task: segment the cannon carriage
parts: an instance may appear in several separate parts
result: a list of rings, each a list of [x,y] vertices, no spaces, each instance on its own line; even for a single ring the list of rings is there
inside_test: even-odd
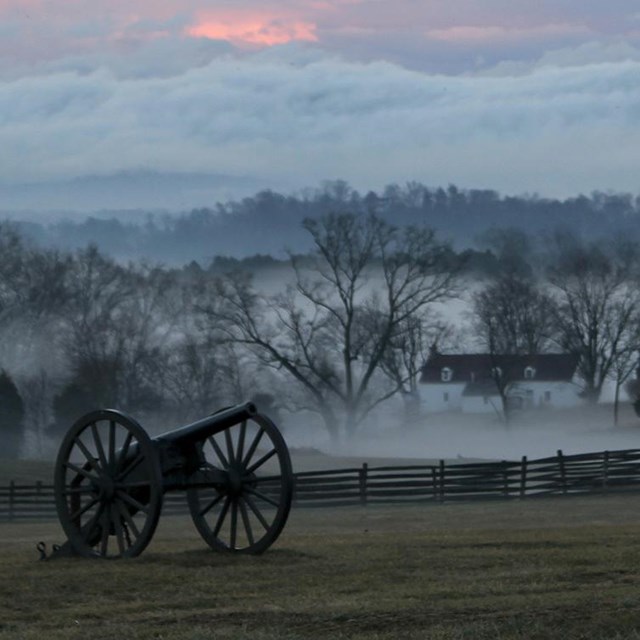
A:
[[[59,521],[68,539],[54,554],[104,558],[135,557],[144,550],[152,538],[161,513],[164,494],[169,491],[186,491],[190,515],[200,535],[213,550],[258,554],[263,552],[278,538],[287,521],[293,495],[293,476],[289,452],[281,434],[269,417],[259,414],[253,402],[224,409],[193,423],[153,438],[131,417],[119,411],[105,409],[92,412],[77,420],[67,433],[59,450],[54,473],[54,490]]]

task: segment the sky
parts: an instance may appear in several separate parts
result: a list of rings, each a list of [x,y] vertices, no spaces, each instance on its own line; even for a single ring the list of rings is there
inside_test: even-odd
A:
[[[266,187],[291,191],[316,186],[324,180],[345,179],[362,191],[412,179],[434,186],[452,183],[469,188],[493,188],[505,193],[566,197],[595,190],[640,192],[640,3],[634,0],[199,0],[0,0],[0,208],[111,207],[106,191],[89,187],[106,179],[121,197],[114,206],[126,206],[130,188],[117,189],[118,178],[137,176],[134,206],[181,208],[211,205],[210,198]],[[157,187],[159,175],[181,192],[175,201]]]

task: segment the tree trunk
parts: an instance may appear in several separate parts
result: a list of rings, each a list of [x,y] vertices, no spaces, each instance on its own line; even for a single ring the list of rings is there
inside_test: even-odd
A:
[[[620,383],[619,379],[616,379],[615,389],[614,402],[614,427],[618,427],[619,409],[619,399]]]
[[[340,431],[338,422],[335,415],[332,410],[324,406],[320,411],[327,430],[329,434],[332,446],[337,447],[340,443]]]
[[[353,442],[356,432],[357,428],[356,411],[353,407],[348,407],[346,411],[344,423],[345,434],[348,440]]]
[[[420,413],[420,401],[417,392],[413,392],[406,393],[402,393],[403,409],[403,423],[405,427],[410,427],[418,421]]]

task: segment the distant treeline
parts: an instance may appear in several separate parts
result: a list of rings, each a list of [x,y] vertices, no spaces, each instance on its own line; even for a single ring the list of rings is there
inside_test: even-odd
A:
[[[44,247],[75,249],[94,243],[103,251],[119,259],[143,257],[172,264],[184,264],[192,261],[207,262],[216,254],[238,258],[257,255],[283,257],[286,248],[303,254],[311,249],[311,240],[300,223],[306,218],[318,218],[329,213],[374,213],[386,221],[400,226],[424,224],[436,230],[440,238],[451,240],[458,249],[472,247],[483,233],[492,228],[514,228],[534,235],[562,228],[578,231],[586,241],[616,232],[632,237],[640,237],[640,197],[627,194],[594,192],[589,196],[581,195],[563,200],[540,197],[536,195],[504,196],[493,190],[462,189],[450,184],[447,188],[431,188],[416,182],[388,186],[379,192],[359,193],[343,181],[333,181],[318,189],[308,190],[297,195],[285,195],[268,190],[247,198],[179,214],[167,214],[136,212],[101,212],[82,221],[64,220],[46,224],[16,222],[22,232]]]

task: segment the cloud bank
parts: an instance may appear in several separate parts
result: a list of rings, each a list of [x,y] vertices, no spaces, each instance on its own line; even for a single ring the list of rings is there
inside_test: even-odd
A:
[[[432,185],[453,182],[467,186],[487,186],[510,192],[533,192],[561,196],[594,189],[638,190],[637,156],[640,145],[640,51],[627,44],[616,48],[593,45],[548,54],[536,64],[496,67],[490,72],[456,76],[411,71],[389,62],[356,63],[308,46],[290,45],[241,56],[234,55],[225,43],[192,41],[185,46],[169,39],[138,50],[137,55],[64,58],[29,75],[7,75],[0,85],[0,173],[5,184],[68,179],[85,175],[107,175],[121,171],[204,172],[260,179],[278,187],[298,188],[336,177],[347,179],[360,189],[376,188],[391,181],[417,179]]]

